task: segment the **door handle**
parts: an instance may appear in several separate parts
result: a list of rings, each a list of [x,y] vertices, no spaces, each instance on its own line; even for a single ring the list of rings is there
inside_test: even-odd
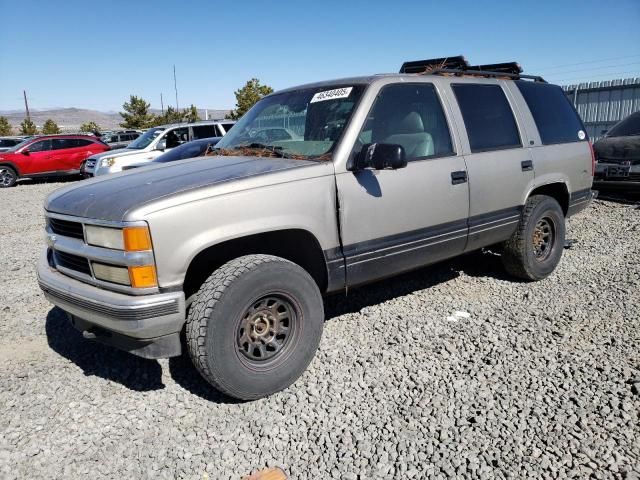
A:
[[[468,182],[467,181],[467,172],[465,171],[454,171],[456,172],[451,172],[451,183],[454,185],[464,183]]]
[[[533,169],[533,164],[532,160],[521,161],[521,167],[522,171],[532,171]]]

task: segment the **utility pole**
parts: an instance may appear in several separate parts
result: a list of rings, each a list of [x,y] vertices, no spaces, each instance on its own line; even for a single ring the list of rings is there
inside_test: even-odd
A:
[[[174,84],[175,93],[176,101],[176,111],[179,111],[178,96],[177,83],[176,78],[176,74],[175,63],[173,66]]]
[[[160,95],[161,105],[161,111],[164,116],[163,98],[163,95],[161,91]]]
[[[26,94],[26,90],[23,90],[24,99],[26,112],[26,116],[29,121],[30,121],[30,115],[27,98]]]

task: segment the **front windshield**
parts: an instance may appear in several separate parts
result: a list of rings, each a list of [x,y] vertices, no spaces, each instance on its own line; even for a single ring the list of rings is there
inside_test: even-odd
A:
[[[233,155],[244,155],[323,160],[331,160],[331,155],[364,89],[363,85],[334,85],[286,92],[265,97],[249,110],[220,141],[216,147],[218,153]]]
[[[135,140],[126,147],[128,149],[143,149],[150,145],[153,141],[159,134],[165,130],[164,128],[153,128],[148,130],[142,135]]]

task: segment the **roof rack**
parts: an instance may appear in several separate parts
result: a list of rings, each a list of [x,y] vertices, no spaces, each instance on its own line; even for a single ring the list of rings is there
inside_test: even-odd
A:
[[[480,65],[469,65],[464,56],[458,56],[418,61],[404,62],[399,73],[428,74],[447,74],[459,76],[476,76],[488,78],[507,78],[515,80],[524,79],[532,80],[536,82],[547,83],[541,76],[527,75],[522,74],[523,68],[516,62],[509,62]]]
[[[424,60],[405,62],[402,65],[399,73],[413,74],[426,73],[430,73],[430,71],[441,68],[456,69],[468,67],[469,64],[463,55],[458,56],[437,58]]]

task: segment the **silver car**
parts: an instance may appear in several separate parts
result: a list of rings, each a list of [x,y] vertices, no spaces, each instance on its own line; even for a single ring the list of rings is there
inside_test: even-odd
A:
[[[38,265],[38,280],[48,299],[67,312],[71,323],[86,336],[148,358],[177,357],[185,347],[199,372],[211,384],[228,395],[243,399],[256,399],[287,387],[306,369],[320,341],[324,319],[322,295],[347,289],[492,245],[500,245],[505,268],[515,277],[530,281],[543,279],[554,272],[563,252],[566,219],[586,207],[592,197],[592,153],[582,123],[560,87],[516,73],[429,68],[424,74],[394,74],[349,78],[306,85],[280,91],[261,99],[216,146],[218,156],[189,160],[116,174],[60,189],[49,196],[45,205],[47,241]],[[297,132],[292,139],[270,138],[268,130],[279,126]],[[265,132],[256,142],[254,131]]]

